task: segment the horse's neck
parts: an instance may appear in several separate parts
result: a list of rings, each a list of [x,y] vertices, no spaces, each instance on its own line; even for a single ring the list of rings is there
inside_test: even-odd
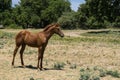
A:
[[[44,31],[46,38],[49,40],[54,33],[50,30],[46,30],[48,31]]]

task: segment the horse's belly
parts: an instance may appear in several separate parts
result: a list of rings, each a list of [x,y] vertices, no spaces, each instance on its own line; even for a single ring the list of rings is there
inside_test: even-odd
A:
[[[38,41],[26,41],[25,44],[31,47],[39,47],[41,45],[36,42]]]
[[[33,47],[40,47],[37,45],[31,44],[27,44],[28,46]]]

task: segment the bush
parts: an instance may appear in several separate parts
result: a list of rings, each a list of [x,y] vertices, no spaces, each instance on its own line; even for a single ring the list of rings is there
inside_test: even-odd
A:
[[[76,29],[77,28],[76,25],[76,18],[75,17],[76,13],[74,12],[67,12],[69,13],[65,13],[58,19],[58,23],[60,23],[62,28],[65,29]]]
[[[85,73],[81,74],[81,75],[79,80],[89,80],[90,76],[90,74],[88,73]]]
[[[76,27],[82,29],[88,29],[88,26],[86,25],[87,23],[87,17],[86,16],[81,14],[82,13],[77,13],[75,17],[76,17]]]
[[[109,70],[111,71],[107,71],[107,74],[117,78],[120,78],[120,73],[117,71],[113,71]]]
[[[99,72],[100,73],[99,76],[101,77],[105,77],[106,75],[106,71],[102,69],[100,69]]]
[[[116,28],[120,28],[120,22],[115,22],[113,23],[112,24],[113,28],[116,27]]]
[[[97,22],[94,22],[90,28],[91,29],[99,29],[106,28],[104,24],[104,23],[96,21]]]
[[[61,70],[63,68],[64,68],[65,63],[55,63],[54,65],[54,69]]]
[[[76,64],[71,64],[70,67],[70,69],[76,69],[77,68]]]
[[[91,16],[93,17],[88,18],[87,21],[87,25],[89,29],[99,29],[106,28],[105,24],[103,23],[105,22],[98,22],[95,17]]]
[[[111,28],[112,26],[113,28],[112,23],[108,22],[110,21],[104,20],[104,24],[106,28]]]
[[[12,20],[8,18],[3,21],[3,25],[6,25],[4,26],[9,25],[15,22],[12,21],[14,20]]]
[[[109,75],[111,75],[111,76],[116,78],[120,78],[120,73],[117,71],[107,70],[102,68],[96,67],[92,68],[94,69],[90,68],[82,69],[84,68],[80,69],[80,76],[79,80],[100,80],[101,77],[105,77]]]
[[[11,24],[7,27],[5,28],[12,29],[21,29],[22,27],[15,24]]]

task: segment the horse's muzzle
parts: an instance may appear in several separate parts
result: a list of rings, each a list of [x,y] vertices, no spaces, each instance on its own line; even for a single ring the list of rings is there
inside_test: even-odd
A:
[[[64,34],[59,35],[62,37],[64,37]]]

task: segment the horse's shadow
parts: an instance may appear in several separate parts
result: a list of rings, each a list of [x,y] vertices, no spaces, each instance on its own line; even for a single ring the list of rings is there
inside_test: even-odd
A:
[[[31,65],[26,65],[25,67],[21,66],[13,67],[16,68],[26,68],[30,69],[37,70],[38,68]],[[62,69],[50,68],[44,68],[44,70],[64,70]]]

